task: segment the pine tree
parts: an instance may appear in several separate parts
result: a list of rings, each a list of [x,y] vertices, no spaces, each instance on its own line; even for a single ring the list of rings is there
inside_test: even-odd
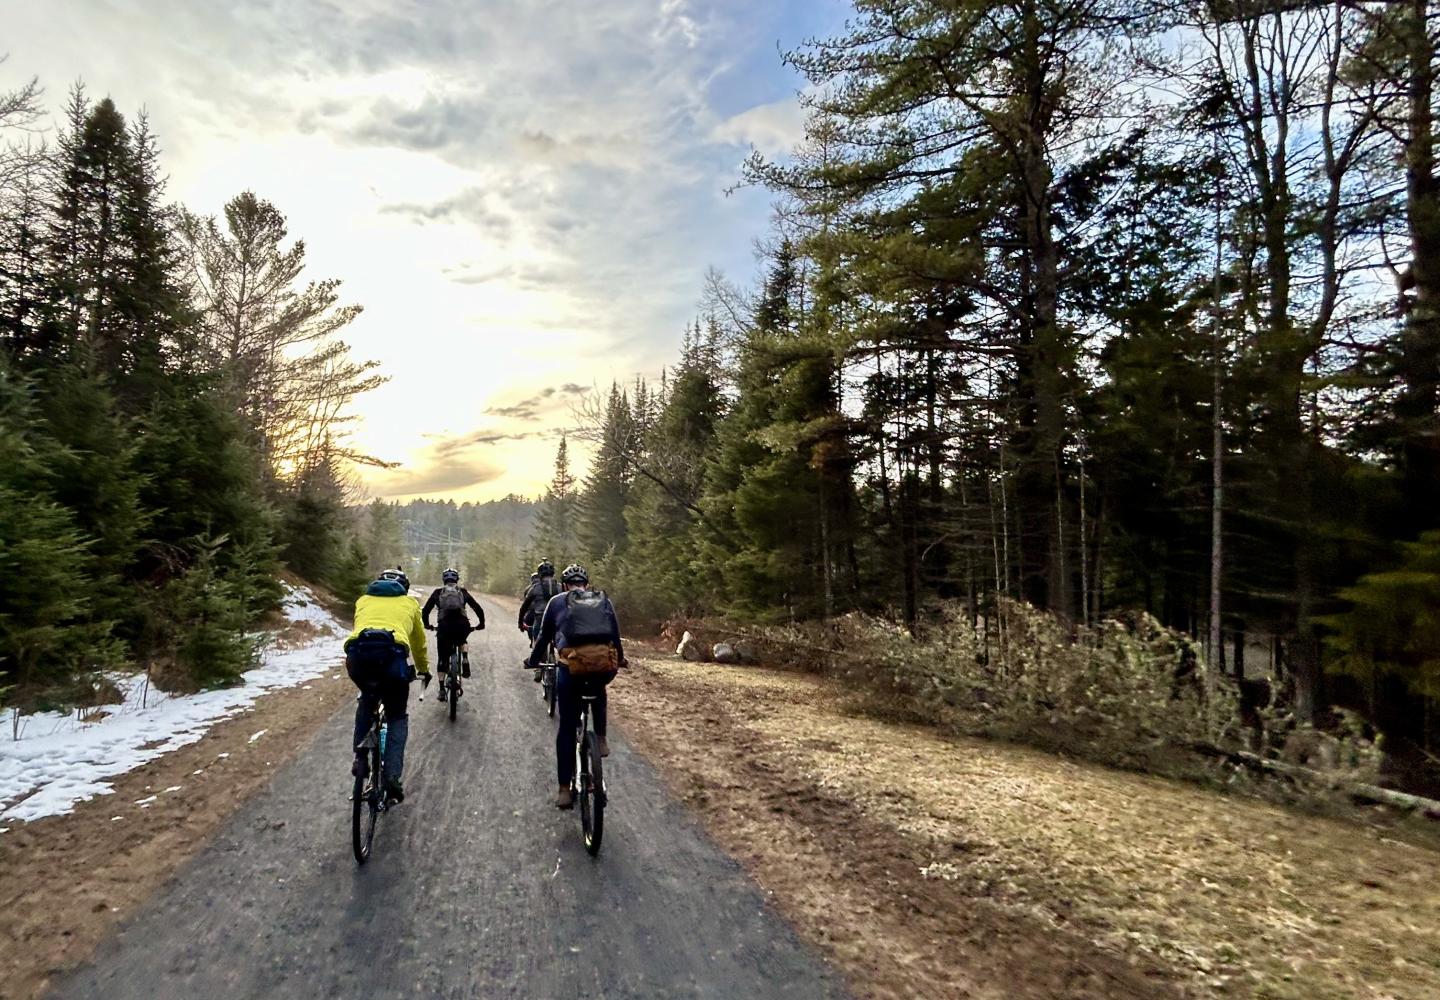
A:
[[[542,558],[550,558],[558,567],[579,557],[576,529],[576,519],[578,498],[575,487],[575,479],[570,471],[567,436],[562,432],[556,454],[554,474],[543,498],[537,515],[533,543]]]
[[[714,365],[696,334],[688,333],[679,364],[667,381],[668,390],[646,438],[646,459],[665,486],[643,476],[637,477],[628,495],[625,514],[630,545],[612,585],[624,601],[628,621],[660,621],[677,611],[696,612],[715,603],[717,576],[702,563],[702,535],[708,530],[691,511],[702,500],[705,478],[705,457],[712,444],[724,408]]]
[[[624,512],[633,476],[630,457],[637,447],[639,431],[628,397],[616,383],[612,385],[599,435],[598,446],[576,508],[576,536],[580,551],[586,559],[596,563],[607,562],[624,553],[628,539]]]

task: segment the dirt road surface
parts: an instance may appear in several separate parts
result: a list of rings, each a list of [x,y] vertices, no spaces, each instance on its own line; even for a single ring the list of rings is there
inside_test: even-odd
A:
[[[92,961],[56,982],[55,997],[154,1000],[158,997],[744,997],[825,998],[845,995],[838,974],[796,939],[741,868],[709,842],[617,731],[606,774],[610,795],[603,852],[593,860],[582,847],[577,814],[554,809],[554,730],[529,675],[517,666],[527,647],[506,609],[486,601],[490,629],[470,641],[473,674],[456,722],[451,724],[432,695],[418,705],[412,694],[405,805],[383,817],[370,863],[357,867],[349,849],[348,706],[329,719],[320,732],[220,829],[216,837],[98,948]]]

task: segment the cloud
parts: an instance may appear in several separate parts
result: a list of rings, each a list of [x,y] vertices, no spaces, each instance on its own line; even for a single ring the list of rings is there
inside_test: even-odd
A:
[[[566,383],[557,387],[546,387],[528,398],[517,403],[487,408],[486,413],[495,416],[524,421],[533,421],[541,419],[552,419],[559,414],[559,407],[568,407],[570,401],[562,397],[578,397],[590,392],[590,388],[574,383]]]
[[[453,458],[437,458],[387,473],[371,482],[372,487],[377,494],[384,497],[397,497],[424,494],[450,492],[476,486],[499,479],[505,473],[502,467],[481,460]]]
[[[477,189],[470,189],[430,203],[408,202],[381,204],[379,211],[383,214],[404,216],[415,222],[439,222],[451,224],[465,223],[471,225],[490,241],[506,243],[515,228],[515,221],[510,215],[493,207],[493,201],[489,195]]]
[[[752,107],[720,122],[710,131],[711,138],[717,141],[750,146],[769,156],[787,155],[803,139],[806,113],[798,98],[788,98]]]
[[[470,137],[488,132],[491,104],[479,91],[455,95],[426,94],[417,106],[405,107],[391,98],[381,98],[371,103],[365,116],[351,131],[352,138],[360,143],[392,146],[419,152],[435,152],[468,147]]]
[[[504,432],[484,430],[478,430],[466,434],[450,437],[441,437],[430,449],[437,458],[448,459],[481,446],[486,446],[511,441],[517,441],[538,436],[540,431]]]

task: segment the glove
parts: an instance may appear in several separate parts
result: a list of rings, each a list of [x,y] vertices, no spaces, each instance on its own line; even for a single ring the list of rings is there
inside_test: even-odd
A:
[[[519,624],[519,630],[523,633],[528,631],[528,627],[523,624]]]

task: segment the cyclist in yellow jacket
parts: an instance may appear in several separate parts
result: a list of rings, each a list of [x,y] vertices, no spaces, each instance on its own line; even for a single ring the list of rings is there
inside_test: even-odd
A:
[[[364,777],[368,765],[365,755],[358,750],[372,723],[377,704],[384,703],[388,725],[384,764],[387,797],[398,803],[405,799],[401,779],[408,728],[408,699],[410,682],[418,675],[427,686],[430,680],[424,627],[418,602],[409,595],[409,581],[399,569],[383,571],[356,603],[354,618],[355,629],[345,643],[347,672],[360,691],[352,745],[356,750],[352,773]],[[412,669],[407,659],[413,656],[415,665]]]

